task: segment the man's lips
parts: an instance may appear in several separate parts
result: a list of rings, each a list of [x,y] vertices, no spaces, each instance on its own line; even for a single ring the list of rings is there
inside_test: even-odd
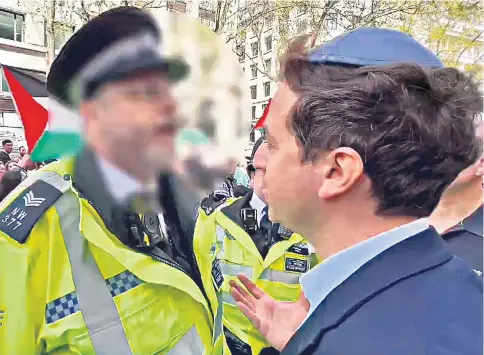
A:
[[[156,126],[154,130],[157,135],[174,136],[176,133],[178,129],[179,128],[175,125],[171,124],[166,124],[162,125]]]

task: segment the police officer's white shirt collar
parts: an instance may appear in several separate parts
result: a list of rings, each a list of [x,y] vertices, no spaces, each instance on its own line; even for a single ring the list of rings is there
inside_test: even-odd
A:
[[[105,159],[101,157],[98,157],[98,164],[109,191],[116,201],[120,202],[126,199],[130,196],[134,194],[142,191],[145,189],[143,184],[130,175],[109,162]]]
[[[125,200],[134,194],[141,192],[147,188],[144,185],[133,177],[101,157],[97,157],[99,167],[102,175],[107,185],[107,187],[110,193],[116,201],[120,202]],[[157,214],[163,231],[166,236],[167,228],[165,223],[163,214]]]
[[[311,305],[307,316],[303,324],[318,306],[331,292],[365,264],[384,251],[396,244],[429,228],[429,224],[427,219],[419,219],[419,220],[406,224],[377,235],[331,256],[309,271],[300,277],[300,282],[305,296]]]
[[[252,197],[250,201],[250,206],[256,210],[257,212],[257,223],[259,227],[260,225],[260,223],[263,216],[263,210],[266,206],[266,205],[257,195],[255,191],[254,191],[252,195]]]

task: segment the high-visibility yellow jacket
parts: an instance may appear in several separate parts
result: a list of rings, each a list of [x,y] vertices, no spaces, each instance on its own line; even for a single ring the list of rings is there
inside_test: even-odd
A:
[[[0,355],[65,354],[99,355],[118,354],[159,354],[188,355],[213,354],[212,339],[212,318],[208,304],[196,283],[182,270],[126,247],[106,227],[93,206],[78,194],[72,183],[73,160],[63,160],[51,164],[27,179],[0,206]]]
[[[206,292],[211,304],[214,315],[214,337],[225,336],[225,340],[232,350],[232,354],[252,354],[257,355],[266,347],[270,346],[262,336],[236,306],[235,301],[230,294],[229,281],[240,274],[245,274],[259,287],[275,299],[282,301],[295,301],[300,297],[301,288],[299,281],[300,275],[316,265],[320,260],[311,247],[302,236],[294,233],[285,240],[275,243],[269,250],[267,256],[263,259],[251,237],[239,223],[225,213],[226,208],[237,202],[241,203],[241,198],[231,198],[225,201],[215,202],[209,199],[204,200],[199,210],[195,228],[194,241],[194,252]]]

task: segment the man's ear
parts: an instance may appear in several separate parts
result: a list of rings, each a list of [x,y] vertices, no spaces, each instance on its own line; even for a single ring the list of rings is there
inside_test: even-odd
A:
[[[327,199],[333,198],[348,192],[363,174],[364,170],[363,162],[360,155],[353,148],[344,147],[340,147],[327,154],[320,166],[322,182],[318,194],[320,198]]]
[[[79,111],[82,117],[86,123],[94,121],[96,121],[99,113],[99,106],[96,101],[92,100],[88,100],[90,101],[84,101],[80,104],[79,109]]]
[[[475,164],[477,169],[476,170],[476,175],[481,177],[484,176],[484,156],[481,156]]]

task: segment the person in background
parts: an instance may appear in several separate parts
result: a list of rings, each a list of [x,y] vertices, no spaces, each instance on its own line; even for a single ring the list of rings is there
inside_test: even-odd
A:
[[[236,182],[237,185],[242,185],[248,187],[249,187],[250,180],[251,180],[247,173],[247,169],[242,166],[240,165],[242,164],[238,164],[235,170],[234,174],[234,178]]]
[[[482,155],[475,163],[460,173],[453,183],[449,186],[443,194],[436,209],[430,214],[429,222],[442,236],[447,242],[452,251],[468,263],[478,274],[482,275],[483,267],[483,250],[484,246],[483,227],[483,159]],[[476,133],[481,142],[483,141],[483,124],[481,116],[476,119]]]
[[[403,355],[416,354],[483,355],[483,280],[461,259],[455,255],[427,219],[439,202],[441,195],[462,170],[475,163],[482,150],[482,144],[475,136],[474,116],[484,108],[479,86],[472,78],[455,68],[445,68],[436,56],[407,34],[388,29],[360,28],[336,38],[318,48],[307,51],[297,43],[290,45],[281,66],[281,79],[265,123],[265,131],[270,149],[264,181],[271,219],[303,234],[326,260],[300,278],[304,294],[308,301],[305,319],[298,319],[300,327],[291,338],[279,330],[293,318],[290,312],[276,312],[278,305],[253,284],[244,280],[245,288],[234,282],[232,294],[244,312],[284,355],[336,354],[341,355]]]
[[[5,169],[6,171],[10,171],[15,169],[15,167],[19,167],[18,162],[17,162],[13,160],[9,160],[5,165]]]
[[[1,179],[2,179],[6,171],[5,168],[5,163],[4,165],[1,161],[0,163],[0,182],[1,184]]]
[[[0,152],[0,161],[4,163],[5,164],[9,161],[11,160],[10,155],[13,149],[13,143],[10,139],[6,139],[2,141],[2,146],[3,148]]]
[[[11,170],[4,173],[2,178],[0,182],[0,202],[11,193],[21,182],[27,178],[27,174],[25,170],[20,168],[21,167],[17,167],[13,170]]]
[[[302,236],[270,221],[264,191],[264,182],[265,167],[268,154],[268,145],[261,139],[254,145],[251,157],[255,172],[252,176],[252,188],[239,198],[230,197],[226,199],[219,196],[210,196],[203,200],[200,207],[194,234],[194,250],[197,263],[202,275],[213,276],[204,278],[204,286],[211,303],[215,318],[215,335],[221,335],[217,331],[223,332],[232,355],[246,354],[263,355],[280,353],[269,345],[258,331],[240,311],[229,292],[229,281],[235,278],[240,272],[249,275],[254,282],[276,299],[287,301],[296,301],[300,294],[299,277],[318,263],[320,259],[314,254],[314,250]]]
[[[0,200],[2,200],[12,191],[24,180],[28,177],[28,170],[35,170],[35,165],[30,159],[29,154],[25,155],[17,162],[13,160],[7,162],[6,166],[6,170],[0,183]]]
[[[21,159],[25,154],[27,154],[27,151],[25,147],[24,146],[20,146],[19,149],[19,154]]]

